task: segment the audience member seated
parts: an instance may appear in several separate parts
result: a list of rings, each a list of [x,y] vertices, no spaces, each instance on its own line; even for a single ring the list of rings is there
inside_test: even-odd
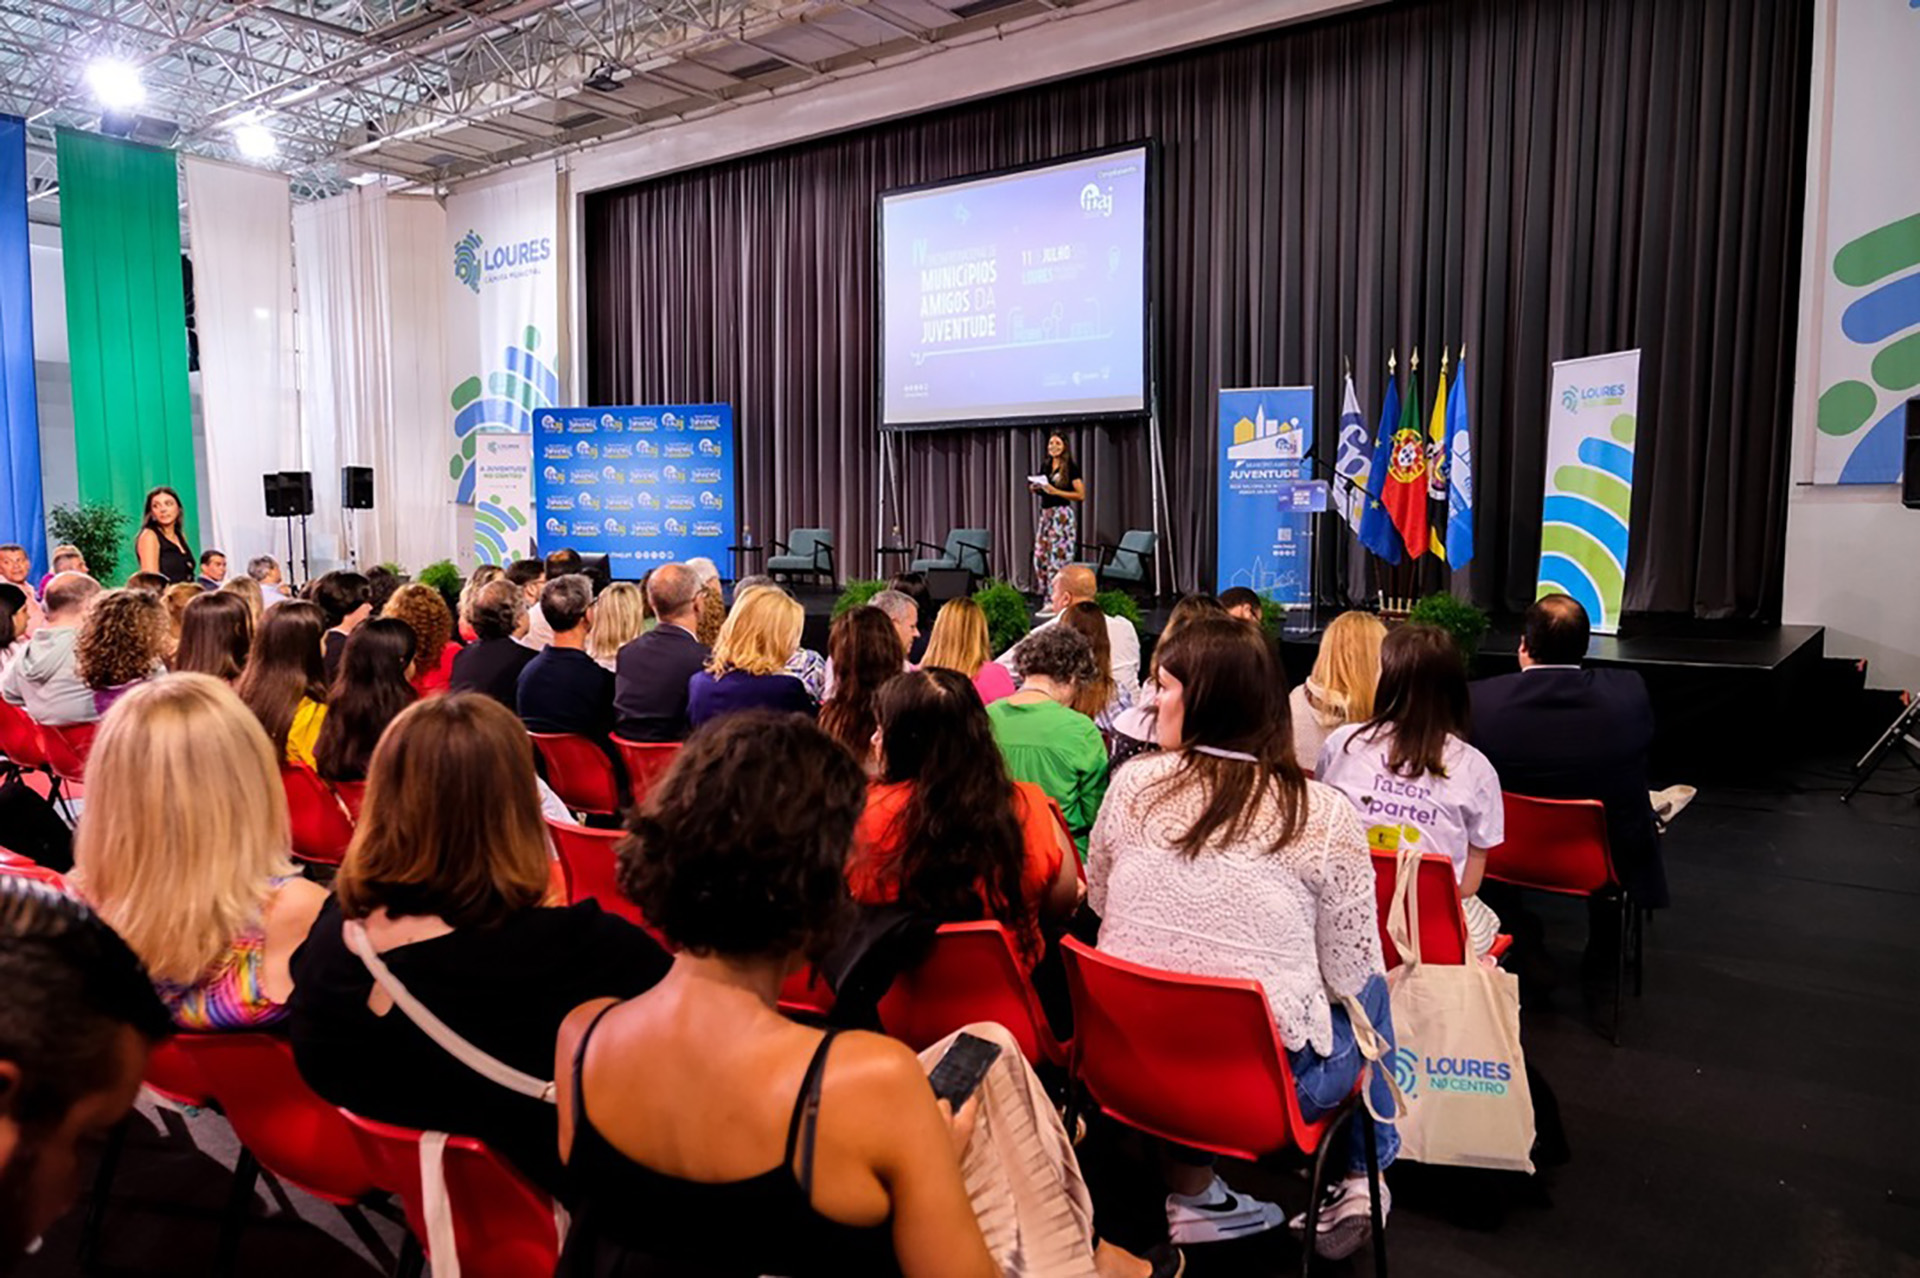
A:
[[[1010,670],[992,660],[989,630],[984,613],[972,599],[963,597],[951,600],[942,606],[935,620],[922,662],[922,668],[941,668],[955,671],[970,679],[984,704],[990,704],[1013,693],[1015,687]]]
[[[328,691],[321,652],[324,617],[317,605],[295,599],[278,605],[263,618],[245,669],[235,685],[236,693],[257,718],[273,745],[277,757],[289,763],[317,769],[316,746],[326,716]]]
[[[896,621],[877,607],[864,606],[849,610],[833,621],[829,642],[829,658],[835,670],[834,693],[820,706],[819,726],[872,770],[876,724],[875,705],[877,696],[887,681],[901,676],[906,654]]]
[[[784,670],[799,680],[816,702],[823,701],[828,694],[830,679],[830,661],[820,653],[806,647],[797,647]],[[750,592],[757,589],[770,588],[785,592],[785,588],[767,574],[750,574],[735,581],[732,596],[734,607]]]
[[[873,596],[868,603],[884,612],[894,624],[899,632],[903,649],[903,667],[920,656],[924,648],[923,626],[929,595],[922,573],[899,574],[891,580],[887,588]]]
[[[726,714],[755,709],[816,715],[817,705],[800,680],[785,670],[797,648],[804,621],[804,608],[784,591],[769,588],[752,591],[738,601],[722,626],[705,668],[689,679],[688,716],[693,728]]]
[[[166,610],[168,625],[168,639],[164,655],[169,658],[177,651],[186,605],[208,593],[196,581],[170,584],[159,596]]]
[[[610,674],[616,673],[619,650],[643,632],[646,611],[641,587],[631,582],[617,582],[609,585],[595,598],[591,607],[591,627],[588,638],[587,653]]]
[[[371,1119],[480,1137],[549,1191],[558,1186],[554,1105],[506,1090],[447,1052],[395,1005],[391,989],[350,946],[347,927],[361,928],[377,959],[406,992],[479,1051],[542,1080],[550,1077],[556,1035],[565,1013],[589,998],[640,994],[666,970],[667,958],[641,929],[605,913],[591,900],[570,906],[549,904],[550,860],[529,739],[513,715],[488,697],[456,693],[419,702],[397,719],[375,754],[360,822],[325,909],[294,959],[295,988],[290,1031],[302,1076],[326,1099]]]
[[[539,608],[540,597],[547,581],[547,577],[544,561],[537,559],[523,559],[508,565],[505,575],[508,580],[521,589],[528,609],[528,629],[517,641],[537,652],[551,640],[552,632]]]
[[[718,568],[710,558],[700,556],[687,559],[686,565],[694,574],[699,586],[698,606],[698,619],[695,632],[701,643],[711,648],[717,643],[720,630],[728,615]]]
[[[1115,717],[1110,752],[1111,767],[1115,768],[1140,754],[1158,749],[1156,687],[1158,654],[1172,638],[1193,621],[1205,617],[1223,617],[1228,614],[1214,596],[1191,592],[1177,601],[1157,639],[1154,652],[1137,698],[1131,706]]]
[[[1057,806],[1036,784],[1011,780],[995,746],[990,722],[970,682],[956,671],[928,668],[895,676],[878,695],[879,770],[857,829],[847,877],[855,900],[869,905],[899,901],[943,923],[992,917],[1008,927],[1030,972],[1044,954],[1041,918],[1065,919],[1080,901],[1078,859]]]
[[[31,561],[24,547],[17,544],[0,545],[0,581],[19,590],[28,600],[28,618],[24,633],[30,633],[42,623],[43,617],[40,605],[40,598],[46,583],[38,590],[29,582]],[[62,566],[56,553],[55,573],[63,570],[84,571],[84,562],[75,550],[68,566]]]
[[[219,589],[219,593],[238,597],[247,605],[253,625],[257,628],[261,616],[265,608],[265,597],[259,582],[245,574],[229,578]]]
[[[314,749],[316,771],[328,781],[352,783],[365,780],[377,742],[395,718],[418,698],[407,674],[416,653],[413,630],[394,618],[374,618],[360,625],[348,641],[339,672],[328,687],[328,707]]]
[[[91,722],[100,717],[93,691],[77,672],[76,653],[80,629],[90,607],[102,594],[102,586],[92,578],[80,573],[60,573],[49,582],[45,598],[46,621],[30,637],[25,648],[0,676],[0,696],[11,704],[23,707],[30,717],[41,724],[57,726]]]
[[[121,590],[103,593],[88,611],[75,647],[75,671],[93,692],[95,712],[103,716],[116,700],[130,689],[163,673],[170,640],[167,611],[159,599],[143,591]]]
[[[0,675],[24,652],[28,642],[28,630],[30,623],[29,596],[23,588],[8,582],[0,582]]]
[[[670,563],[654,568],[646,581],[646,598],[658,624],[622,647],[617,660],[614,699],[617,735],[629,740],[652,743],[682,741],[691,730],[688,712],[689,682],[704,669],[712,653],[694,637],[698,619],[698,583],[692,571],[682,564]]]
[[[199,572],[197,583],[206,592],[217,591],[226,579],[227,559],[224,553],[217,550],[204,550],[199,559]]]
[[[934,613],[931,593],[925,573],[916,572],[901,572],[888,579],[887,590],[905,596],[915,604],[914,628],[918,639],[908,644],[907,660],[911,663],[919,663],[928,640],[926,633]]]
[[[1305,682],[1291,691],[1288,700],[1296,762],[1309,773],[1317,768],[1319,756],[1328,734],[1342,726],[1372,718],[1379,672],[1380,648],[1387,630],[1374,614],[1350,610],[1334,618],[1324,632],[1312,671]]]
[[[1069,708],[1080,690],[1096,673],[1091,648],[1084,636],[1072,627],[1048,626],[1029,635],[1014,652],[1022,685],[1018,692],[987,707],[994,738],[1014,779],[1036,784],[1060,805],[1080,856],[1084,860],[1087,835],[1099,810],[1107,779],[1107,752],[1093,721]]]
[[[1117,715],[1132,703],[1112,678],[1110,635],[1107,625],[1108,618],[1095,603],[1081,601],[1062,612],[1059,623],[1077,630],[1088,640],[1093,660],[1093,676],[1077,690],[1071,708],[1093,720],[1103,733],[1110,731]]]
[[[1160,752],[1140,759],[1116,775],[1092,837],[1088,864],[1089,903],[1102,919],[1098,947],[1127,961],[1188,974],[1256,980],[1263,987],[1288,1055],[1304,1115],[1316,1118],[1350,1097],[1363,1064],[1348,1016],[1355,999],[1374,1028],[1391,1038],[1391,1015],[1378,936],[1373,871],[1359,823],[1340,793],[1305,778],[1295,761],[1269,645],[1262,634],[1235,620],[1196,619],[1160,647],[1156,679]],[[1219,1179],[1208,1156],[1171,1149],[1162,1164],[1172,1191],[1166,1205],[1174,1243],[1212,1242],[1270,1229],[1284,1219],[1279,1207],[1235,1192]],[[1331,1179],[1319,1220],[1318,1251],[1327,1257],[1349,1256],[1368,1236],[1371,1203],[1358,1121],[1343,1129],[1348,1176]],[[1375,1141],[1382,1168],[1393,1159],[1399,1141],[1391,1125],[1381,1124]],[[1380,1085],[1375,1103],[1388,1114],[1393,1102]]]
[[[551,578],[542,591],[541,610],[552,628],[551,642],[526,665],[518,681],[516,710],[530,732],[579,734],[605,744],[614,724],[614,679],[585,650],[591,627],[592,585],[583,574],[573,573]]]
[[[88,760],[88,795],[75,841],[75,885],[144,961],[176,1025],[192,1032],[250,1029],[281,1022],[295,981],[289,964],[327,897],[325,890],[299,876],[290,859],[289,816],[276,758],[258,722],[226,684],[204,674],[172,674],[128,692],[105,717]],[[227,799],[210,802],[204,790],[215,777]]]
[[[453,638],[454,624],[452,615],[439,591],[421,582],[400,585],[388,601],[381,615],[402,621],[415,632],[416,652],[410,679],[423,697],[448,691],[454,662],[462,648]]]
[[[283,588],[284,582],[281,564],[272,555],[260,555],[248,561],[247,576],[258,584],[260,588],[262,611],[286,600],[290,597]]]
[[[1111,654],[1110,673],[1115,683],[1131,703],[1139,694],[1139,636],[1132,623],[1124,617],[1106,617]],[[1054,577],[1048,603],[1050,615],[1032,633],[1037,633],[1057,623],[1066,610],[1077,603],[1094,601],[1097,591],[1097,578],[1093,570],[1085,565],[1073,564],[1063,569]],[[1018,669],[1014,648],[1000,655],[999,662],[1011,669]]]
[[[335,571],[327,573],[311,584],[310,599],[321,608],[328,627],[323,639],[323,660],[329,683],[338,676],[344,651],[349,637],[359,625],[374,615],[370,582],[359,573]]]
[[[387,603],[403,583],[399,574],[384,564],[369,569],[365,574],[369,588],[370,616],[383,616]]]
[[[1476,954],[1487,954],[1500,930],[1497,914],[1476,896],[1483,878],[1487,851],[1504,840],[1504,814],[1500,779],[1485,755],[1464,740],[1470,710],[1463,658],[1448,632],[1435,626],[1411,624],[1389,631],[1380,651],[1380,677],[1371,719],[1334,730],[1323,747],[1316,772],[1320,780],[1341,791],[1359,812],[1370,848],[1392,852],[1409,845],[1419,852],[1447,855],[1453,864],[1470,939]]]
[[[474,691],[491,697],[510,710],[517,710],[518,677],[537,653],[518,641],[528,626],[528,611],[521,588],[498,576],[482,586],[462,608],[473,637],[454,659],[449,682],[452,691]]]
[[[1542,798],[1599,799],[1606,807],[1609,849],[1617,871],[1637,906],[1664,908],[1670,899],[1649,798],[1648,754],[1654,734],[1653,712],[1643,678],[1629,669],[1582,668],[1591,629],[1583,605],[1565,594],[1550,594],[1527,609],[1519,652],[1520,672],[1471,684],[1472,742],[1489,758],[1506,791]],[[1589,962],[1610,961],[1619,936],[1612,903],[1593,902]]]
[[[1218,600],[1228,616],[1234,619],[1264,625],[1264,601],[1258,593],[1248,587],[1236,586],[1223,591]]]
[[[41,1239],[72,1204],[81,1182],[82,1142],[94,1146],[116,1128],[139,1094],[150,1050],[171,1033],[171,1024],[141,964],[124,942],[81,901],[31,879],[0,875],[0,1074],[9,1080],[3,1109],[7,1138],[0,1155],[0,1272],[10,1273],[26,1251],[39,1249]]]
[[[917,1278],[1033,1274],[1149,1273],[1150,1265],[1119,1253],[1123,1267],[1094,1264],[1090,1202],[1058,1116],[1002,1028],[967,1027],[1004,1047],[973,1099],[953,1116],[930,1093],[925,1070],[949,1045],[941,1042],[918,1059],[897,1041],[865,1032],[824,1032],[783,1017],[775,1005],[783,981],[805,957],[824,952],[844,911],[847,849],[867,791],[857,763],[814,726],[791,716],[739,715],[696,734],[650,800],[630,818],[633,836],[619,848],[621,886],[681,949],[664,981],[636,999],[585,1004],[566,1019],[553,1059],[570,1226],[558,1278],[673,1272],[721,1276],[906,1274]],[[1156,1273],[1177,1273],[1176,1254]]]
[[[124,588],[144,591],[159,597],[172,585],[163,575],[155,572],[136,571],[127,578]],[[178,583],[190,585],[195,583]]]
[[[182,618],[179,642],[167,667],[173,671],[207,674],[231,685],[246,667],[255,632],[253,613],[243,597],[221,591],[202,594],[188,604]]]
[[[477,640],[471,613],[473,601],[482,587],[505,576],[504,568],[496,564],[482,564],[475,568],[463,584],[458,602],[456,627],[458,638],[465,644],[472,644]]]

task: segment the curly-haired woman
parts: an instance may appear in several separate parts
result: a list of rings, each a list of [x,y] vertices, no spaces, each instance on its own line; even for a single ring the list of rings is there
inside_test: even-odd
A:
[[[439,591],[420,582],[399,586],[387,602],[381,615],[403,621],[414,633],[416,642],[415,655],[409,674],[410,680],[422,697],[448,690],[453,662],[461,647],[453,641],[454,619]]]
[[[102,714],[127,690],[164,672],[163,661],[173,639],[166,607],[156,595],[140,590],[122,589],[104,593],[92,606],[82,627],[75,648],[76,673],[94,691],[96,710]]]
[[[1070,709],[1081,688],[1093,682],[1097,671],[1087,637],[1068,625],[1050,625],[1034,631],[1016,647],[1013,658],[1023,683],[1020,691],[987,707],[993,734],[1013,778],[1038,785],[1060,805],[1082,858],[1107,785],[1108,755],[1099,730],[1089,718]]]

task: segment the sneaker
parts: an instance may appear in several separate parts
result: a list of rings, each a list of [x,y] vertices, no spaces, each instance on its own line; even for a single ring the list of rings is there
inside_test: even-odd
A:
[[[1285,1213],[1277,1205],[1237,1193],[1216,1175],[1210,1186],[1200,1194],[1192,1196],[1169,1194],[1166,1205],[1170,1240],[1175,1246],[1200,1245],[1252,1235],[1278,1227],[1285,1222]]]
[[[1362,1174],[1328,1184],[1324,1189],[1317,1224],[1316,1252],[1323,1258],[1337,1260],[1351,1256],[1371,1236],[1371,1197],[1366,1177]],[[1383,1179],[1381,1185],[1381,1216],[1383,1227],[1391,1207],[1391,1191]],[[1289,1220],[1289,1229],[1297,1237],[1305,1236],[1306,1214],[1302,1213]]]

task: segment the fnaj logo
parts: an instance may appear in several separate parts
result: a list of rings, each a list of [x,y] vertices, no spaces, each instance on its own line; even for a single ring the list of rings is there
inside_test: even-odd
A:
[[[477,294],[481,284],[481,260],[482,240],[471,228],[455,245],[454,256],[454,272],[457,280]]]
[[[1097,183],[1088,182],[1080,191],[1079,204],[1083,214],[1090,216],[1111,217],[1114,209],[1114,198],[1110,188],[1103,190]]]

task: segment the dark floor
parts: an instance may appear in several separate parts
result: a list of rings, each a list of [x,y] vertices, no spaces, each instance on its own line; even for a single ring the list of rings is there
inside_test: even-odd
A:
[[[1675,906],[1658,916],[1647,937],[1646,994],[1628,1001],[1622,1047],[1612,1047],[1589,1016],[1576,970],[1585,912],[1547,901],[1541,909],[1563,976],[1551,999],[1524,1012],[1523,1033],[1530,1060],[1557,1094],[1573,1157],[1529,1184],[1517,1178],[1399,1168],[1389,1236],[1393,1272],[1405,1278],[1452,1276],[1721,1275],[1762,1278],[1920,1275],[1920,807],[1911,795],[1869,794],[1842,808],[1837,767],[1805,766],[1767,790],[1708,789],[1682,817],[1666,841]],[[199,1275],[211,1272],[217,1217],[229,1183],[224,1167],[180,1130],[136,1138],[110,1207],[101,1273]],[[258,1219],[246,1235],[239,1272],[285,1278],[376,1273],[396,1230],[380,1221],[374,1243],[357,1240],[335,1211],[295,1194],[297,1213]],[[1276,1238],[1191,1257],[1195,1277],[1298,1271],[1292,1243]],[[77,1210],[18,1273],[32,1278],[76,1274]],[[1228,1169],[1242,1187],[1298,1204],[1305,1185],[1284,1171]],[[1088,1157],[1104,1195],[1123,1177],[1125,1144],[1108,1139]],[[1920,784],[1912,769],[1890,763],[1875,788],[1888,792]],[[1366,1252],[1331,1273],[1371,1273]],[[1158,1210],[1149,1191],[1138,1210]]]

